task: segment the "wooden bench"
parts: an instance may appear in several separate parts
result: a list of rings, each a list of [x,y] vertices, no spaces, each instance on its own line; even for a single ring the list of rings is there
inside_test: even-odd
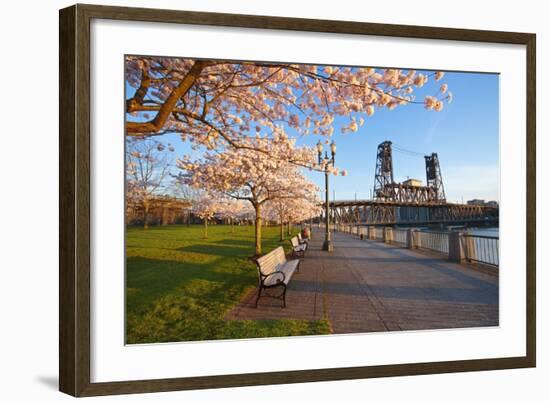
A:
[[[282,292],[279,296],[265,295],[275,298],[282,299],[283,303],[283,307],[286,307],[286,292],[287,286],[295,271],[299,270],[299,266],[300,260],[298,259],[287,261],[282,247],[279,247],[256,260],[259,280],[259,286],[256,301],[256,308],[261,295],[262,290],[266,289],[279,287],[282,288]]]
[[[309,242],[309,238],[303,238],[301,234],[302,233],[299,233],[297,234],[300,245],[301,244],[306,243],[304,244],[308,244]]]
[[[299,258],[303,258],[307,249],[307,243],[300,243],[298,238],[297,236],[290,238],[291,246],[292,244],[293,254],[294,256]]]

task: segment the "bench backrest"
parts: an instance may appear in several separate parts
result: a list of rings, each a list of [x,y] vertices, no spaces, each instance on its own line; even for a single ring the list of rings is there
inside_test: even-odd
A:
[[[297,238],[296,236],[291,238],[291,243],[293,247],[296,247],[300,245],[298,238],[298,236]]]
[[[265,255],[257,259],[256,263],[257,263],[258,268],[262,275],[266,275],[274,272],[280,264],[284,264],[286,261],[284,250],[282,247],[279,247]]]

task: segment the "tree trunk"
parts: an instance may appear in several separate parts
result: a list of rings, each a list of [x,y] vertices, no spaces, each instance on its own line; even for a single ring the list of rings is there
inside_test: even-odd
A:
[[[280,241],[284,241],[284,222],[282,216],[280,219]]]
[[[208,219],[206,218],[202,219],[204,220],[204,239],[208,238]]]
[[[230,218],[231,224],[231,232],[234,233],[234,219],[232,218]]]
[[[262,251],[262,245],[261,240],[262,242],[261,234],[262,224],[261,213],[261,209],[260,205],[256,205],[254,206],[255,210],[255,255],[257,256],[261,255]]]
[[[144,212],[144,220],[143,227],[144,229],[148,229],[149,227],[148,221],[149,213],[149,203],[147,202],[143,204]]]
[[[288,224],[288,234],[290,237],[292,233],[291,230],[291,222],[289,219]]]
[[[161,226],[165,226],[169,224],[169,219],[168,214],[169,212],[166,207],[162,207],[161,217],[160,224]]]

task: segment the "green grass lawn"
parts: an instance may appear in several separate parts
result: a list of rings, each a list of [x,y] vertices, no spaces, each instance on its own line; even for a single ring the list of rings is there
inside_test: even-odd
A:
[[[224,315],[235,306],[247,291],[257,286],[257,274],[255,264],[248,259],[254,254],[254,228],[250,226],[236,226],[233,233],[230,226],[220,225],[208,227],[208,239],[203,239],[203,225],[174,225],[163,227],[152,227],[147,230],[135,227],[127,229],[126,303],[127,321],[126,342],[130,344],[215,339],[250,338],[318,334],[329,333],[328,321],[277,320],[229,321],[223,319]],[[263,239],[263,251],[267,252],[282,244],[288,252],[288,241],[279,243],[279,227],[266,227],[262,229]]]

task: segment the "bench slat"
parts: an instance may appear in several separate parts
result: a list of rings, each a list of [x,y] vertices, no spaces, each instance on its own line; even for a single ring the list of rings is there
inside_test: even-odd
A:
[[[287,285],[292,277],[298,266],[299,260],[291,260],[282,265],[279,265],[277,271],[284,273],[284,281],[282,280],[282,276],[279,274],[275,274],[266,278],[263,285],[269,286],[274,285],[281,281],[282,281]]]
[[[260,268],[261,273],[265,275],[272,273],[277,270],[278,266],[286,263],[286,258],[284,253],[284,249],[281,247],[279,247],[274,250],[263,256],[258,259],[257,262]]]
[[[283,307],[286,307],[286,294],[287,286],[294,273],[298,268],[300,261],[298,260],[293,260],[287,261],[286,258],[283,247],[277,247],[277,248],[256,260],[259,276],[259,284],[258,293],[256,299],[256,307],[261,295],[262,289],[271,287],[282,286],[283,290],[281,297],[283,301]]]

